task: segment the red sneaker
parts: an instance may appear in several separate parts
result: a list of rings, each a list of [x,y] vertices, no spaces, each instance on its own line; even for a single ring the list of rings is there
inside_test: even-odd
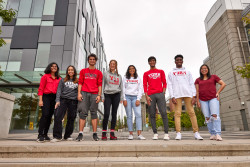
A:
[[[117,138],[114,134],[114,132],[110,132],[110,140],[117,140]]]
[[[106,136],[102,136],[102,140],[105,141],[107,141],[107,137]]]

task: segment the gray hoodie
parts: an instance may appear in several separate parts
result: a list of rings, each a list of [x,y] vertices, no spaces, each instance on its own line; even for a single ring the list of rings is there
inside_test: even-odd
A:
[[[56,102],[60,102],[60,98],[64,98],[73,100],[77,100],[78,88],[78,83],[73,83],[73,81],[71,79],[64,83],[64,79],[61,79],[58,86],[56,97]]]
[[[106,94],[110,94],[121,93],[120,100],[123,101],[123,89],[122,78],[120,74],[118,77],[116,73],[112,74],[114,73],[112,73],[108,70],[109,71],[104,72],[103,78],[102,89],[103,89],[102,98],[104,101],[104,93]]]

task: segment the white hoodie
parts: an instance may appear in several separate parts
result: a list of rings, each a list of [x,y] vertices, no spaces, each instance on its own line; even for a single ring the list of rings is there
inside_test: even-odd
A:
[[[139,79],[139,75],[135,80],[134,77],[132,77],[129,79],[128,79],[124,76],[122,80],[123,82],[123,96],[124,100],[126,100],[125,95],[137,96],[137,100],[140,100],[142,96],[143,90],[143,84],[140,78]]]
[[[172,98],[191,97],[196,96],[196,91],[193,79],[191,73],[188,71],[183,67],[181,68],[175,68],[169,73],[167,81],[169,93],[171,98]]]

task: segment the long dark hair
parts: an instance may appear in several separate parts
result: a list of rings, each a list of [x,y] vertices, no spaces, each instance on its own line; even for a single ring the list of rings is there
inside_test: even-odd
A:
[[[45,74],[51,74],[51,68],[53,65],[54,63],[57,67],[57,71],[55,72],[55,76],[58,80],[60,78],[59,71],[59,67],[57,63],[53,62],[49,64],[48,65],[44,71]]]
[[[138,76],[136,67],[133,65],[129,65],[128,69],[127,67],[126,78],[129,79],[131,78],[131,74],[129,73],[129,69],[130,67],[134,67],[135,71],[134,76],[135,80]]]
[[[209,69],[208,65],[204,64],[202,66],[201,64],[200,71],[200,79],[203,80],[204,78],[204,76],[201,72],[202,67],[205,66],[207,67],[208,71],[207,76],[209,80],[211,76],[210,71],[210,67]]]
[[[111,62],[114,61],[115,63],[115,72],[117,75],[118,76],[119,76],[118,71],[118,67],[117,69],[118,64],[116,60],[112,59],[111,61],[110,59],[109,65],[110,67]],[[109,71],[111,72],[110,68]]]
[[[73,83],[77,83],[78,81],[77,76],[77,72],[75,67],[71,65],[69,65],[66,70],[66,77],[64,78],[64,82],[68,82],[66,81],[70,80],[70,77],[68,73],[68,70],[71,66],[73,68],[74,72],[73,79]]]

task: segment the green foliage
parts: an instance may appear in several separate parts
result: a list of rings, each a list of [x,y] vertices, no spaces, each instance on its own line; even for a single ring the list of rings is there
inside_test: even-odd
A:
[[[119,117],[116,123],[116,125],[115,130],[118,131],[118,129],[122,129],[123,125],[123,122],[120,117]]]
[[[248,14],[244,17],[242,17],[242,21],[247,25],[250,24],[250,14]]]
[[[127,126],[128,128],[127,123],[127,118],[128,117],[124,116],[124,122],[123,126],[126,130]]]
[[[239,66],[237,66],[235,70],[236,70],[237,73],[241,75],[242,78],[250,78],[250,63],[248,63],[248,65],[247,63],[245,67]]]

